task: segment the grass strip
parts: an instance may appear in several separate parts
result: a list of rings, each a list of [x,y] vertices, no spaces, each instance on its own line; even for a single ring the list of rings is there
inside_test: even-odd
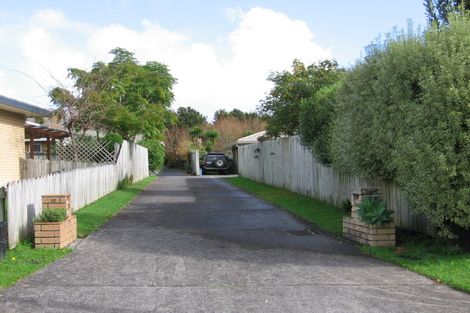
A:
[[[58,249],[34,249],[33,240],[27,239],[18,244],[14,249],[7,251],[5,259],[0,262],[0,289],[8,287],[14,284],[21,279],[57,260],[72,252],[70,248]],[[131,185],[124,189],[115,191],[76,212],[78,226],[78,233],[81,238],[85,237],[92,232],[97,229],[128,204],[148,185],[156,179],[156,177],[149,177]]]
[[[156,179],[156,177],[151,176],[129,186],[124,189],[118,190],[111,193],[88,205],[76,212],[78,227],[78,237],[83,238],[87,236],[92,232],[96,230],[127,205],[148,185]]]
[[[24,240],[15,247],[14,249],[7,251],[5,259],[0,262],[0,289],[12,285],[24,277],[44,267],[50,263],[70,253],[72,250],[67,248],[63,249],[35,249],[32,240]]]
[[[404,237],[399,236],[399,241],[396,248],[391,248],[360,246],[360,249],[365,253],[377,258],[406,268],[412,271],[431,278],[439,283],[444,283],[452,287],[466,292],[470,292],[470,253],[464,251],[455,245],[440,243],[434,239],[418,234],[413,236]]]
[[[257,182],[241,177],[226,178],[227,182],[257,196],[259,198],[265,201],[280,207],[325,230],[337,235],[342,235],[342,218],[344,214],[343,210],[334,206],[307,196],[300,195],[285,189],[278,188],[262,183]]]

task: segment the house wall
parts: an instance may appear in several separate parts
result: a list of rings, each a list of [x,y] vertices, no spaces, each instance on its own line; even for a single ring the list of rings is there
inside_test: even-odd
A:
[[[25,147],[24,143],[25,139],[25,129],[24,131],[25,116],[15,113],[8,112],[0,109],[0,187],[5,185],[8,182],[20,179],[21,172],[20,169],[20,158],[25,157]]]

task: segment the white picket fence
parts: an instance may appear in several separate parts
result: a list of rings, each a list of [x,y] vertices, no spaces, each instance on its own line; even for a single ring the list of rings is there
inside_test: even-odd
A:
[[[288,189],[297,193],[313,197],[335,205],[340,205],[345,199],[349,198],[352,190],[361,187],[381,187],[384,191],[384,195],[390,209],[395,211],[394,217],[396,225],[402,228],[434,235],[434,229],[423,217],[416,214],[412,211],[405,197],[398,186],[390,182],[386,182],[379,179],[367,180],[344,174],[331,167],[325,166],[318,162],[310,151],[301,145],[297,136],[293,136],[238,147],[238,169],[241,176],[274,186]]]
[[[48,194],[71,194],[71,206],[75,211],[115,190],[119,181],[127,175],[132,175],[135,182],[149,176],[148,163],[148,153],[146,148],[126,141],[122,144],[117,163],[85,168],[75,169],[41,177],[12,182],[7,185],[7,216],[10,248],[14,247],[20,240],[33,233],[33,219],[42,212],[41,196]]]

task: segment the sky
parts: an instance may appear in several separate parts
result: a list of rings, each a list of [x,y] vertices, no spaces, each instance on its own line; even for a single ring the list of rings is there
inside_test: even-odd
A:
[[[325,59],[336,59],[342,66],[351,67],[361,56],[366,45],[382,34],[398,29],[407,28],[410,20],[416,26],[427,24],[422,0],[338,0],[334,1],[306,0],[235,1],[221,0],[142,0],[138,1],[114,0],[49,1],[43,0],[0,0],[0,72],[0,94],[46,108],[51,108],[47,91],[56,86],[70,86],[71,82],[67,80],[67,69],[71,67],[90,69],[94,62],[112,60],[109,51],[117,46],[133,52],[140,62],[157,61],[168,65],[172,74],[178,81],[174,88],[175,101],[172,107],[191,106],[210,118],[216,110],[237,108],[247,112],[255,111],[260,100],[264,98],[272,86],[266,79],[271,72],[289,70],[293,60],[298,59],[308,64]]]

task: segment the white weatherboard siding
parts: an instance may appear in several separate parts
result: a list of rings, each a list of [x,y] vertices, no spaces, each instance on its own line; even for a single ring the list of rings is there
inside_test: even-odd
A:
[[[413,213],[404,195],[395,184],[377,179],[371,180],[362,179],[341,173],[331,167],[325,166],[318,162],[310,151],[301,145],[297,136],[293,136],[238,147],[238,169],[241,176],[274,186],[288,189],[297,193],[313,197],[335,205],[340,205],[344,200],[349,198],[352,190],[359,187],[380,187],[384,189],[384,195],[390,209],[395,211],[394,217],[396,225],[402,228],[430,234],[434,233],[433,229],[424,218]]]
[[[7,198],[8,214],[9,246],[13,248],[19,241],[32,233],[33,229],[33,219],[42,212],[41,196],[48,194],[71,194],[71,206],[75,211],[115,190],[119,181],[127,175],[132,175],[135,182],[149,176],[148,165],[148,154],[147,149],[136,144],[123,142],[117,163],[87,168],[81,168],[41,177],[12,182],[7,185],[8,194]]]

